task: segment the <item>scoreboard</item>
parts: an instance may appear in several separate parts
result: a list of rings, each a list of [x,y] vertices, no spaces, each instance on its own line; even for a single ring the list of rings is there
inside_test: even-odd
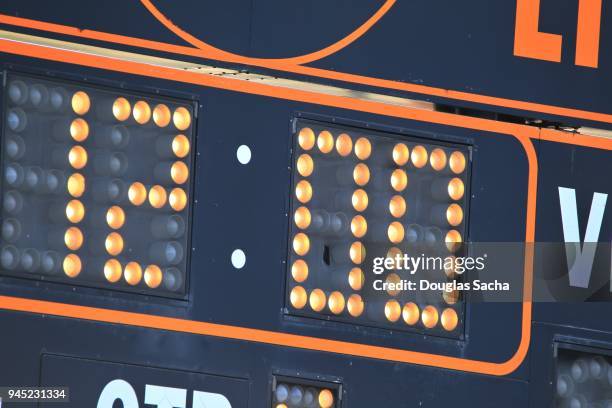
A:
[[[612,328],[609,321],[612,224],[609,207],[610,127],[602,90],[593,87],[603,71],[583,72],[574,84],[548,61],[512,53],[497,73],[486,61],[480,73],[467,58],[441,66],[438,57],[418,58],[420,46],[395,58],[397,45],[388,43],[390,32],[416,18],[411,12],[430,7],[385,1],[356,5],[303,2],[290,10],[280,2],[245,2],[237,0],[221,5],[143,0],[139,3],[109,2],[103,5],[61,1],[54,7],[34,2],[0,5],[1,104],[0,167],[0,405],[67,407],[240,407],[317,408],[463,406],[607,408],[612,400]],[[473,33],[506,43],[521,20],[539,1],[518,0],[508,23],[506,5],[487,5],[478,15],[503,19],[496,30],[473,22]],[[446,38],[444,53],[476,52],[456,33],[457,50],[450,49],[453,36],[441,32],[423,42],[432,45]],[[513,84],[503,72],[522,61],[518,71],[541,78]],[[555,31],[547,22],[553,6],[542,0],[540,33]],[[277,20],[296,26],[281,40],[273,28]],[[311,20],[338,21],[308,32],[302,25]],[[477,280],[489,282],[481,294],[464,290]],[[427,263],[426,269],[411,274],[406,259]],[[29,398],[31,388],[63,398]],[[576,93],[551,91],[550,83],[576,88]],[[417,280],[425,280],[435,290],[409,289]],[[436,89],[460,83],[473,89]],[[202,17],[192,11],[208,7],[212,13]],[[416,76],[426,71],[430,76],[423,85]],[[594,100],[583,98],[588,84]],[[460,6],[443,2],[449,13]],[[464,5],[464,14],[478,5]]]

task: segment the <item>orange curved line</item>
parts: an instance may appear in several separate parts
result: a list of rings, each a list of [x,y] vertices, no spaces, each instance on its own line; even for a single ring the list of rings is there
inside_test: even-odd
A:
[[[382,6],[360,26],[352,32],[336,42],[326,47],[314,52],[298,56],[286,58],[257,58],[249,57],[229,52],[215,47],[197,38],[179,27],[168,18],[153,4],[152,0],[140,0],[142,5],[163,25],[169,30],[182,39],[199,49],[205,52],[205,58],[231,60],[234,62],[248,64],[261,64],[267,62],[273,62],[282,65],[300,65],[319,60],[337,52],[354,42],[372,28],[391,8],[395,4],[396,0],[386,0]]]

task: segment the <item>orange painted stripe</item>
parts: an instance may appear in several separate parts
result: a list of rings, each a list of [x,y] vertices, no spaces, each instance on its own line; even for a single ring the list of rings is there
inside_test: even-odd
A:
[[[361,344],[269,331],[173,318],[121,311],[104,309],[5,296],[0,296],[0,308],[16,311],[37,313],[49,315],[64,316],[86,320],[181,332],[253,342],[310,350],[343,354],[389,361],[409,363],[463,370],[468,365],[485,370],[490,374],[503,375],[511,372],[517,367],[516,363],[489,363],[404,350]],[[526,353],[526,349],[521,348],[521,354]]]
[[[498,97],[472,93],[450,90],[422,85],[418,85],[346,73],[332,71],[310,67],[300,66],[284,70],[294,73],[351,83],[356,83],[375,87],[428,95],[457,100],[526,111],[538,112],[553,115],[606,123],[612,123],[612,114],[602,113],[572,108],[568,108],[545,104]]]
[[[582,146],[607,150],[612,150],[612,139],[567,132],[551,129],[541,129],[540,138],[543,140],[559,143]]]
[[[521,322],[521,339],[514,356],[502,363],[482,361],[355,343],[346,342],[247,328],[201,322],[144,314],[11,297],[0,297],[0,308],[122,324],[258,342],[269,344],[430,366],[491,375],[507,375],[521,365],[528,351],[531,335],[531,320],[532,310],[531,297],[533,282],[533,249],[529,244],[525,252],[524,293]],[[527,210],[525,242],[533,244],[535,237],[538,165],[536,153],[531,139],[539,137],[539,130],[533,127],[417,109],[307,91],[290,89],[228,78],[202,75],[174,69],[115,59],[5,40],[0,40],[0,51],[25,56],[175,81],[282,99],[342,108],[388,116],[498,133],[516,138],[523,147],[529,164]]]

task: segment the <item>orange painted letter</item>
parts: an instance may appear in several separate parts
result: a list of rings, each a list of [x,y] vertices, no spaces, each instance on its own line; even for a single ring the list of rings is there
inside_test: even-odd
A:
[[[579,5],[577,29],[577,38],[575,62],[576,65],[597,68],[598,64],[600,36],[602,3],[602,0],[580,0]]]
[[[561,62],[561,56],[562,36],[560,35],[539,32],[539,30],[540,0],[517,0],[517,4],[515,34],[514,55],[556,62]]]

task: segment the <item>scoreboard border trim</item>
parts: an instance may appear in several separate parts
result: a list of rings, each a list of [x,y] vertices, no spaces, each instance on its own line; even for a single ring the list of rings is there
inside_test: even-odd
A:
[[[0,309],[46,314],[89,320],[182,332],[312,350],[457,370],[468,372],[500,376],[510,374],[522,364],[528,352],[531,336],[533,265],[533,245],[526,245],[521,328],[521,340],[513,356],[505,362],[498,363],[342,341],[271,331],[153,315],[8,296],[0,296]],[[291,89],[265,84],[187,72],[171,68],[147,65],[143,63],[119,60],[101,56],[0,39],[0,52],[125,73],[262,96],[314,104],[418,121],[504,134],[517,139],[523,146],[529,165],[526,231],[525,243],[533,243],[535,238],[538,162],[535,148],[531,139],[539,137],[539,129],[527,126],[500,122],[486,119],[470,117],[361,100],[345,96],[325,95],[311,91]]]

